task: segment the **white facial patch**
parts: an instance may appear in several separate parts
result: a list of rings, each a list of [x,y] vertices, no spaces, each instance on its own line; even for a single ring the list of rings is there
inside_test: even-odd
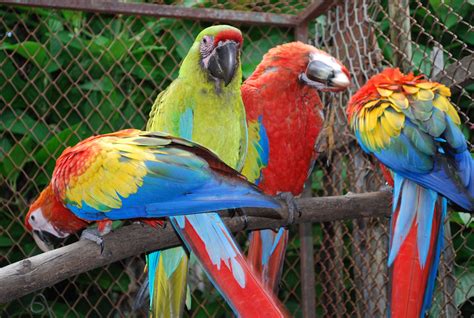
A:
[[[33,230],[43,231],[48,232],[55,236],[59,238],[64,238],[68,236],[70,234],[56,230],[55,228],[44,216],[41,208],[38,208],[31,213],[28,221],[31,226]]]
[[[335,71],[342,72],[342,68],[340,64],[338,63],[336,59],[335,59],[331,56],[327,55],[323,53],[310,53],[310,61],[314,61],[317,60],[322,62],[333,68]]]
[[[310,53],[310,61],[320,61],[330,67],[334,70],[334,77],[330,79],[332,83],[338,86],[345,87],[350,85],[350,80],[346,74],[342,71],[342,67],[340,63],[333,57],[322,53]]]

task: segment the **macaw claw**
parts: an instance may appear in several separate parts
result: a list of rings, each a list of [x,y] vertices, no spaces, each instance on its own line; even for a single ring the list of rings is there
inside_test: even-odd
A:
[[[102,256],[104,249],[104,240],[100,233],[97,229],[85,229],[82,233],[80,237],[80,240],[84,240],[84,239],[95,242],[100,248],[100,253]]]
[[[282,192],[277,194],[277,195],[280,199],[284,200],[288,208],[288,225],[290,225],[294,223],[295,219],[295,214],[298,213],[298,217],[301,217],[301,211],[299,210],[297,205],[295,199],[294,195],[290,192]]]

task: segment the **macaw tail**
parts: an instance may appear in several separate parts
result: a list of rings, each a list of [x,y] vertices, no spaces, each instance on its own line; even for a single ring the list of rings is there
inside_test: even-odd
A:
[[[216,213],[209,213],[205,214],[171,217],[172,224],[190,250],[194,253],[210,279],[223,296],[238,317],[258,317],[264,315],[268,317],[286,317],[287,315],[277,299],[273,297],[271,292],[266,290],[253,273],[225,225]]]
[[[150,317],[157,318],[166,318],[181,317],[183,313],[187,284],[188,258],[186,253],[182,247],[178,247],[165,250],[153,252],[147,255],[147,259],[150,302]]]
[[[276,295],[278,292],[278,288],[281,277],[284,261],[286,248],[288,241],[288,231],[281,227],[278,231],[268,230],[253,231],[250,235],[250,242],[248,254],[248,260],[255,273],[259,275],[265,287],[269,290],[272,290]]]
[[[391,281],[390,316],[394,318],[425,317],[431,306],[432,299],[442,246],[443,238],[443,225],[447,210],[447,200],[434,191],[424,188],[405,178],[395,175],[395,183],[393,204],[394,208],[391,224],[391,244],[389,254],[390,279]]]

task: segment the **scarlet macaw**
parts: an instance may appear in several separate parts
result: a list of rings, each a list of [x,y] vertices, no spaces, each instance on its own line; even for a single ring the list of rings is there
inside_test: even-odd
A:
[[[183,139],[159,133],[142,132],[138,130],[130,129],[108,134],[91,137],[64,151],[56,163],[51,182],[30,207],[25,220],[26,228],[33,232],[36,241],[42,248],[47,247],[48,239],[52,237],[63,238],[84,228],[92,221],[101,221],[146,218],[159,218],[172,215],[199,213],[232,207],[249,206],[274,207],[278,206],[273,199],[260,194],[258,189],[247,181],[244,177],[221,161],[215,154],[200,146]]]
[[[317,91],[331,91],[335,92],[345,90],[350,84],[350,74],[341,62],[328,54],[309,45],[297,41],[272,48],[265,56],[254,72],[242,85],[242,96],[247,114],[247,122],[249,129],[249,149],[242,172],[250,181],[254,182],[266,193],[272,195],[288,192],[295,196],[302,194],[305,181],[310,173],[317,155],[315,144],[323,125],[323,106]],[[283,228],[277,231],[267,230],[255,231],[251,233],[248,257],[254,269],[260,274],[265,285],[276,292],[281,274],[288,237],[288,231]]]
[[[390,312],[391,317],[424,317],[430,308],[443,240],[443,223],[446,217],[448,200],[469,211],[474,211],[474,165],[463,134],[460,128],[461,122],[456,110],[449,100],[451,93],[447,87],[439,83],[428,81],[424,76],[404,75],[398,69],[388,68],[381,73],[372,77],[350,100],[347,110],[348,119],[357,139],[363,150],[376,156],[382,164],[391,169],[394,181],[393,209],[391,224],[391,235],[388,264],[390,268],[391,287]]]

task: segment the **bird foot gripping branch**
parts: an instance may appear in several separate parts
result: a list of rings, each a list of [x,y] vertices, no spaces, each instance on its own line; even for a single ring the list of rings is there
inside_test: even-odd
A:
[[[88,240],[93,242],[97,244],[100,248],[100,254],[103,254],[104,248],[104,240],[99,230],[94,228],[90,228],[83,230],[80,237],[81,240]]]
[[[299,209],[295,200],[295,196],[290,192],[282,192],[277,195],[280,199],[284,200],[287,206],[288,210],[288,225],[293,225],[296,219],[296,213],[300,218],[301,216],[301,212]]]

